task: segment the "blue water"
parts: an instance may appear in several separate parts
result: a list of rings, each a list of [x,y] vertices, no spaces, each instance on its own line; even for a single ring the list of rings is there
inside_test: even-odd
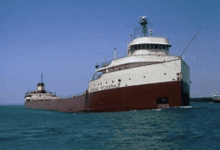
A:
[[[79,113],[64,113],[52,111],[25,109],[24,106],[0,106],[0,150],[26,150],[53,150],[70,149],[77,150],[100,149],[123,149],[174,149],[180,150],[191,149],[195,150],[208,149],[220,149],[219,143],[220,141],[220,103],[191,103],[192,108],[176,108],[157,110],[149,110],[122,112],[106,113],[87,113],[83,114]]]

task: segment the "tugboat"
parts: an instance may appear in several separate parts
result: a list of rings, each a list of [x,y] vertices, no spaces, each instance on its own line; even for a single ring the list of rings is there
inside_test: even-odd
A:
[[[150,30],[150,36],[148,36],[148,20],[146,16],[142,16],[139,21],[141,33],[138,35],[136,32],[135,34],[127,46],[127,56],[122,58],[116,58],[116,54],[113,60],[105,62],[95,66],[96,69],[94,74],[89,83],[89,87],[83,94],[63,99],[65,98],[54,97],[54,99],[41,98],[42,93],[37,96],[31,98],[25,97],[25,107],[28,108],[52,110],[71,112],[108,112],[121,111],[138,110],[151,109],[166,108],[180,106],[189,106],[190,88],[190,70],[188,65],[182,60],[181,56],[175,56],[169,55],[169,50],[171,46],[167,38],[157,37],[152,37],[152,30]],[[38,92],[42,91],[42,83],[40,83]]]

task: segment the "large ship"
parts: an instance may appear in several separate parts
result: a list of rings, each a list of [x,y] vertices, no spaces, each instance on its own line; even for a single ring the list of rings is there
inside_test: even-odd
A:
[[[175,56],[169,55],[169,49],[171,46],[167,38],[157,37],[152,37],[152,30],[150,30],[150,34],[148,37],[148,20],[146,16],[142,16],[139,22],[141,31],[140,34],[135,34],[127,46],[127,57],[115,58],[109,62],[105,62],[100,65],[95,66],[96,68],[95,72],[89,83],[89,87],[83,94],[66,98],[61,98],[46,92],[45,91],[43,82],[37,84],[37,91],[31,93],[27,93],[25,97],[25,107],[28,108],[60,111],[69,112],[109,112],[120,111],[139,110],[150,109],[165,108],[183,106],[189,106],[190,88],[190,70],[188,65],[184,62],[180,56]]]

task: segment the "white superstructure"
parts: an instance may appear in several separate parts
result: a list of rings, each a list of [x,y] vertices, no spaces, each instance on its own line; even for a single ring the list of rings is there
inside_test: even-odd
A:
[[[27,92],[25,95],[25,102],[29,101],[30,103],[30,101],[39,100],[48,100],[59,99],[59,97],[58,97],[54,94],[50,92],[49,93],[47,92],[46,91],[44,87],[43,79],[43,75],[41,73],[41,83],[38,83],[37,86],[37,90],[35,91]]]
[[[29,101],[28,100],[30,101],[37,100],[49,100],[58,99],[60,98],[56,96],[52,93],[37,93],[31,92],[27,94],[25,98],[25,101]]]
[[[90,93],[109,89],[133,86],[147,84],[168,82],[177,81],[183,81],[188,84],[190,83],[189,70],[188,66],[181,58],[181,57],[169,55],[169,49],[171,46],[167,38],[155,37],[146,37],[147,34],[146,31],[147,20],[146,17],[142,17],[140,23],[143,28],[143,37],[139,37],[132,40],[129,44],[127,48],[127,57],[112,60],[110,64],[104,64],[96,70],[94,75],[92,79],[89,83],[89,91]]]

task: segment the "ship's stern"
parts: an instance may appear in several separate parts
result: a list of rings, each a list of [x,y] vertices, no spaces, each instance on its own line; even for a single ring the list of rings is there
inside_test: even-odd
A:
[[[191,84],[190,77],[190,69],[188,65],[182,60],[181,61],[181,73],[182,77],[181,84],[181,106],[189,106],[190,104],[190,82]]]

